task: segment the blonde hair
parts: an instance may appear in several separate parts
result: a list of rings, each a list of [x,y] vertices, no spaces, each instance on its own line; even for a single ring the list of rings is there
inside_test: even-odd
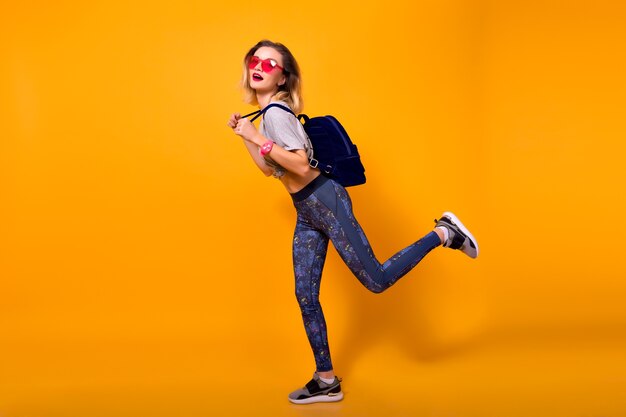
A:
[[[278,87],[278,91],[271,99],[275,101],[281,100],[286,102],[295,113],[301,112],[303,108],[303,103],[301,89],[301,81],[300,70],[295,58],[286,46],[267,40],[262,40],[252,47],[245,56],[243,62],[243,74],[241,84],[244,94],[244,101],[249,104],[254,105],[258,105],[255,89],[250,88],[248,62],[258,49],[262,47],[271,47],[281,54],[283,61],[283,73],[286,79],[285,83]]]

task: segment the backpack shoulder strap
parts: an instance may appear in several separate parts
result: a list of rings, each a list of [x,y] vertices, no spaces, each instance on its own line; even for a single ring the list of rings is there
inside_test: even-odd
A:
[[[246,118],[250,116],[255,116],[249,121],[253,122],[254,121],[259,117],[263,115],[268,110],[273,107],[278,107],[288,112],[297,117],[295,113],[288,107],[278,103],[270,103],[264,108],[242,116],[242,118]]]
[[[283,110],[297,117],[295,113],[288,107],[278,103],[270,103],[264,108],[260,111],[260,114],[265,114],[270,108],[275,107],[281,108]],[[259,116],[258,114],[255,118]]]
[[[245,115],[241,116],[241,118],[246,118],[251,116],[256,115],[251,121],[253,121],[260,115],[261,111],[262,110],[256,110],[256,111],[249,113]]]

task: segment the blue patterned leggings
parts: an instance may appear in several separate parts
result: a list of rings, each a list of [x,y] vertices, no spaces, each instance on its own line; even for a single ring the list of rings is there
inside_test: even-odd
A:
[[[302,314],[305,330],[315,358],[317,371],[321,372],[333,370],[328,344],[326,325],[319,299],[319,294],[322,272],[330,239],[343,260],[353,273],[366,288],[375,293],[380,293],[388,288],[417,265],[430,251],[441,244],[437,233],[431,232],[416,242],[398,252],[383,264],[378,262],[362,229],[353,214],[351,200],[345,189],[334,181],[320,175],[300,191],[291,195],[298,215],[293,242],[293,259],[295,278],[296,295]]]

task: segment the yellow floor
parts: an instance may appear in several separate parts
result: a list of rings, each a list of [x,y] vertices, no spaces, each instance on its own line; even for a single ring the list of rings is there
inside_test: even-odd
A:
[[[626,340],[617,338],[613,340],[554,340],[545,335],[540,338],[501,337],[445,354],[415,357],[399,344],[385,341],[362,351],[354,347],[352,356],[344,355],[341,365],[345,398],[341,403],[298,406],[287,403],[286,394],[310,376],[304,372],[300,361],[288,352],[262,353],[267,361],[277,362],[272,375],[263,376],[265,370],[260,366],[259,353],[250,346],[215,346],[187,340],[176,346],[155,341],[73,341],[3,342],[0,366],[0,417],[199,416],[513,416],[539,417],[580,416],[597,417],[626,416]],[[223,352],[224,360],[214,362],[210,354]]]

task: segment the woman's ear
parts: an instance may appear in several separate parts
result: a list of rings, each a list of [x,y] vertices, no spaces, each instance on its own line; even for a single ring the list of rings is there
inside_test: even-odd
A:
[[[286,81],[286,77],[283,75],[281,79],[278,83],[278,85],[279,87],[284,85]]]

